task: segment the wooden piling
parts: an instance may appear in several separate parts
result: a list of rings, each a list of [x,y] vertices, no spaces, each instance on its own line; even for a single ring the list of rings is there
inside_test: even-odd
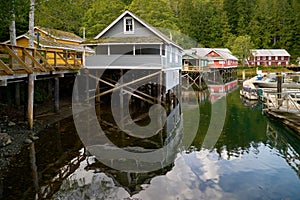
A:
[[[278,99],[281,99],[282,87],[282,74],[281,73],[277,73],[277,87]],[[280,100],[278,103],[281,104]]]
[[[33,128],[33,114],[34,98],[34,83],[35,75],[33,74],[28,74],[28,104],[27,105],[28,120],[29,129],[32,130]]]
[[[55,84],[54,89],[54,109],[56,113],[59,112],[59,79],[60,78],[56,77],[54,79]]]
[[[20,96],[20,83],[16,83],[15,88],[15,102],[16,106],[20,106],[20,101],[21,103]]]

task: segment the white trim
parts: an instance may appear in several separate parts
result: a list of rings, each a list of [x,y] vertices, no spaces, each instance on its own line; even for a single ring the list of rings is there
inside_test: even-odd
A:
[[[131,17],[124,17],[123,20],[123,30],[124,34],[134,34],[135,29],[134,24],[134,19]],[[132,21],[131,27],[132,25],[132,30],[131,31],[127,31],[126,28],[126,24],[127,26],[126,21],[127,19],[131,19],[132,20],[131,23]]]
[[[99,43],[89,44],[85,44],[83,45],[90,46],[98,46],[113,45],[160,45],[164,43],[160,43],[154,42],[156,43]]]
[[[85,66],[86,68],[91,69],[162,69],[162,66]]]
[[[183,50],[180,46],[176,44],[172,41],[168,39],[167,39],[155,30],[150,26],[148,25],[132,13],[129,11],[127,10],[124,12],[108,26],[101,32],[95,37],[93,38],[96,40],[100,38],[102,36],[118,22],[126,15],[128,14],[129,15],[137,21],[147,28],[153,33],[164,41],[169,44],[171,44],[180,49]]]

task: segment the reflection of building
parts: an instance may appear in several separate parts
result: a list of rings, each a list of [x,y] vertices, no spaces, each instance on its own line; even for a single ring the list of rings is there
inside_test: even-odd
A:
[[[90,127],[79,119],[86,119],[90,113],[80,113],[74,120],[84,127],[79,133],[81,138],[85,138],[84,143],[90,153],[94,155],[106,165],[121,171],[150,171],[161,168],[166,163],[172,162],[175,157],[177,147],[181,140],[182,132],[178,131],[182,125],[180,103],[180,77],[182,54],[182,48],[156,29],[128,10],[124,12],[92,40],[85,41],[84,45],[95,49],[95,55],[86,56],[85,67],[87,76],[94,84],[87,91],[94,91],[93,97],[99,102],[96,107],[100,104],[97,97],[101,98],[102,103],[111,108],[111,113],[100,116],[102,122],[106,122],[111,125],[110,138],[106,138],[98,127]],[[87,134],[87,128],[93,129],[92,133],[102,133],[91,138]],[[151,121],[142,127],[136,123],[145,120]],[[113,139],[117,134],[119,143]],[[123,137],[134,140],[119,140]],[[98,72],[103,72],[99,78]]]
[[[248,62],[249,66],[285,66],[289,65],[290,59],[290,54],[284,49],[254,49],[252,50],[251,51],[251,56],[248,58]]]

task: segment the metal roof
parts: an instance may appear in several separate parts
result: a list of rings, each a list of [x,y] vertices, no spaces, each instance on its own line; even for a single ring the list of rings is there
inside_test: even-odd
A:
[[[193,49],[185,50],[184,49],[184,53],[188,54],[192,54],[196,55],[201,58],[213,59],[211,57],[207,56],[209,53],[213,51],[219,55],[221,59],[232,60],[238,60],[237,57],[236,57],[232,55],[230,50],[226,48],[191,48]]]
[[[253,49],[252,51],[251,49],[251,54],[254,56],[290,56],[290,54],[284,49]]]

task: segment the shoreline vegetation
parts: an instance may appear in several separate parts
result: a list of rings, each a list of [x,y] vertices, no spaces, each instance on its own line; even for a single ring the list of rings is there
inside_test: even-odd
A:
[[[244,69],[245,71],[245,77],[247,78],[252,77],[257,75],[256,71],[258,70],[262,70],[262,72],[267,73],[287,72],[295,72],[291,70],[290,70],[285,67],[265,67],[261,66],[257,67],[245,67],[239,66],[237,69],[237,73],[238,79],[242,79],[242,74]]]

